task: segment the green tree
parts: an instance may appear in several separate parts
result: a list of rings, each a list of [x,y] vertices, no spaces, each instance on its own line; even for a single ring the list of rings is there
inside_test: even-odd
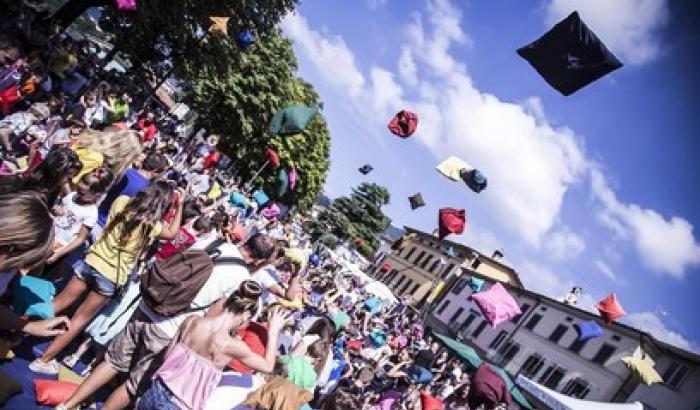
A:
[[[161,80],[173,74],[177,76],[182,65],[195,60],[201,65],[214,65],[223,71],[228,70],[235,61],[219,59],[221,44],[234,42],[230,37],[206,34],[211,24],[209,18],[213,16],[229,16],[229,35],[235,37],[242,29],[251,29],[259,38],[273,29],[283,16],[294,9],[299,0],[245,0],[235,1],[213,0],[139,0],[136,11],[117,10],[114,0],[68,0],[52,15],[48,18],[45,24],[66,27],[92,7],[102,7],[99,24],[117,50],[127,56],[135,66],[145,71],[145,78]],[[54,6],[55,0],[47,0],[47,5]]]
[[[198,65],[195,60],[184,64],[181,74],[185,102],[197,113],[202,124],[210,131],[222,136],[220,148],[235,161],[234,166],[239,175],[248,180],[265,162],[264,150],[269,147],[278,152],[283,166],[287,169],[295,168],[299,176],[297,187],[278,200],[284,203],[297,205],[303,208],[310,206],[321,191],[329,168],[330,136],[323,116],[318,114],[303,133],[291,136],[270,136],[267,130],[269,122],[276,111],[288,105],[301,104],[321,107],[320,100],[312,85],[293,75],[298,65],[290,42],[275,29],[237,60],[237,67],[223,75],[215,67]],[[261,187],[269,194],[276,191],[277,171],[269,167],[255,179],[254,186]],[[223,59],[240,54],[234,44],[223,44],[223,53],[219,57]]]
[[[314,240],[319,238],[323,235],[329,233],[345,240],[353,241],[360,238],[364,244],[357,247],[365,256],[369,256],[376,251],[379,245],[376,235],[386,230],[389,226],[391,221],[383,212],[381,207],[390,204],[390,194],[386,188],[373,183],[363,183],[354,188],[350,196],[337,198],[333,203],[331,207],[320,212],[317,218],[307,224],[306,229]]]

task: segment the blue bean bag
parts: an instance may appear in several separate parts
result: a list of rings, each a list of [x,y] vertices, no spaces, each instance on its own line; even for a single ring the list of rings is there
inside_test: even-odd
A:
[[[480,292],[483,288],[484,284],[484,280],[479,278],[474,277],[470,277],[468,286],[471,288],[473,292]]]
[[[593,320],[590,320],[574,324],[574,327],[578,333],[578,340],[583,341],[599,337],[603,335],[603,331],[599,325]]]
[[[424,384],[432,382],[433,377],[432,373],[428,369],[422,368],[424,367],[414,365],[409,369],[408,374],[412,382],[416,384]]]
[[[45,319],[54,317],[52,301],[56,293],[56,289],[52,283],[43,279],[30,276],[21,276],[14,284],[12,290],[12,302],[14,311],[19,315],[24,316],[36,317]]]
[[[238,207],[243,209],[247,208],[247,200],[244,195],[238,192],[232,192],[229,198],[229,202],[235,207]]]
[[[381,302],[379,298],[375,297],[371,297],[364,302],[364,306],[370,313],[375,314],[380,310],[381,306]]]
[[[380,330],[375,330],[369,334],[369,338],[372,343],[375,347],[380,347],[384,346],[387,342],[387,334],[384,332]]]

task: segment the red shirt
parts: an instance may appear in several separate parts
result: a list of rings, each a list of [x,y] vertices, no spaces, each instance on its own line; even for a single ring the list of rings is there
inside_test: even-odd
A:
[[[184,227],[181,227],[175,237],[169,242],[165,244],[157,251],[155,255],[158,260],[163,260],[188,249],[195,243],[196,237]]]
[[[140,119],[137,123],[138,127],[143,131],[142,137],[141,138],[143,142],[148,142],[154,139],[157,132],[157,128],[154,123],[149,123],[147,124],[145,119]]]

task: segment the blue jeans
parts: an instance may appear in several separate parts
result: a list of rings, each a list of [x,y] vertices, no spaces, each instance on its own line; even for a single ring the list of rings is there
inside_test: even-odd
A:
[[[76,272],[76,276],[80,279],[85,282],[89,290],[96,292],[108,298],[112,298],[118,290],[117,285],[108,279],[87,263],[83,263],[79,270]]]
[[[137,403],[136,408],[138,410],[180,410],[180,407],[173,401],[173,395],[167,387],[163,383],[160,378],[156,378],[149,389],[143,394]]]

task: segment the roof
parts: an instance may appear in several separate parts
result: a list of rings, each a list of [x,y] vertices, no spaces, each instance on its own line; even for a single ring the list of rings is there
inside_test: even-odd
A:
[[[443,244],[446,246],[462,252],[466,254],[476,254],[481,261],[487,260],[490,263],[498,267],[508,271],[519,286],[523,287],[522,281],[521,281],[517,272],[511,267],[481,252],[463,244],[443,239],[442,240],[431,234],[406,226],[404,226],[404,230],[409,233],[414,233],[419,237]]]

